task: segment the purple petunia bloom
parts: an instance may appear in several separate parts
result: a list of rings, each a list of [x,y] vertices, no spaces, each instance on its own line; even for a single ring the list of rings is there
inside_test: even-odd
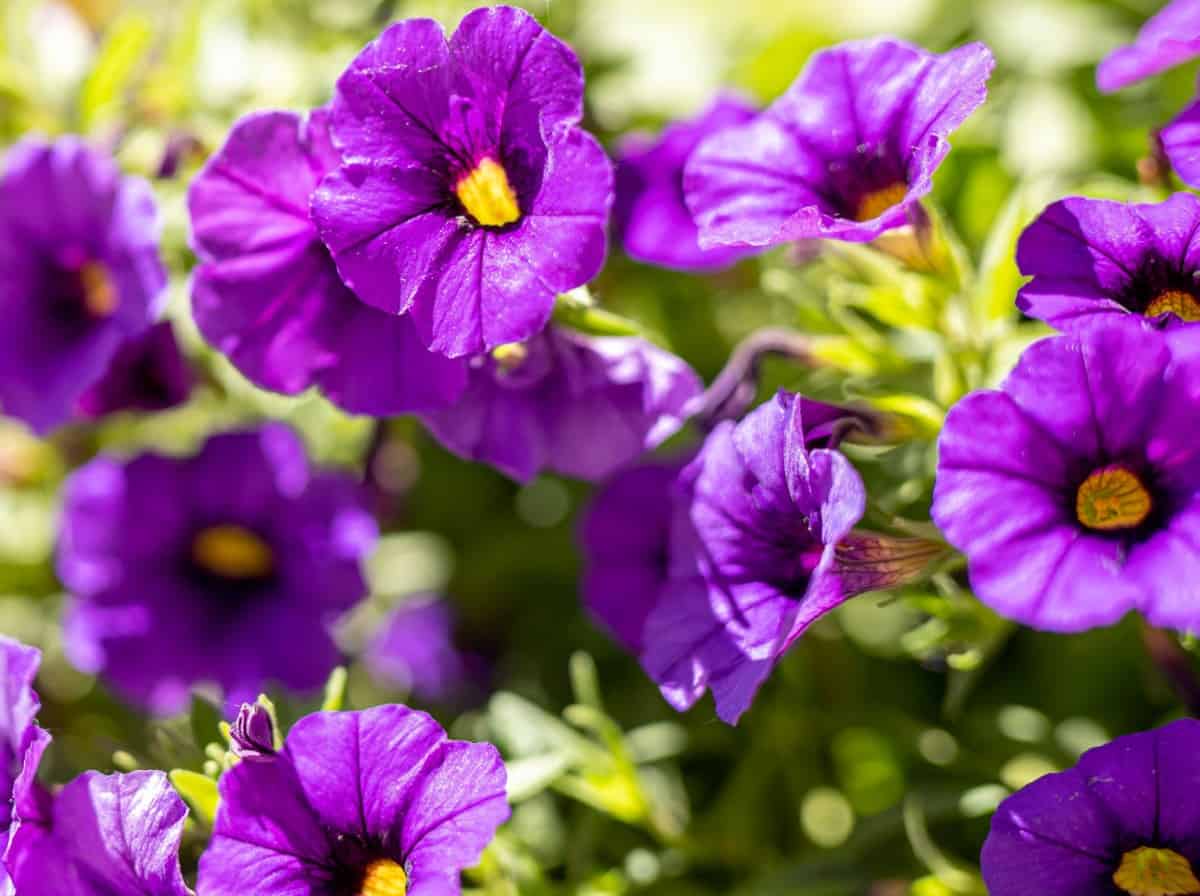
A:
[[[1125,736],[1084,753],[1074,768],[1044,776],[1004,800],[995,812],[981,858],[982,874],[990,896],[1077,896],[1128,896],[1132,894],[1192,894],[1200,891],[1200,807],[1195,790],[1200,774],[1200,722],[1185,718],[1154,730]]]
[[[703,385],[686,362],[640,338],[588,336],[553,325],[526,343],[508,346],[474,360],[467,390],[455,407],[422,415],[430,430],[447,449],[461,456],[490,464],[515,479],[526,481],[543,469],[588,480],[600,479],[667,439],[680,428]]]
[[[1172,167],[1183,181],[1191,187],[1200,187],[1200,100],[1187,105],[1179,115],[1161,129],[1158,134],[1158,140]]]
[[[1188,412],[1200,394],[1200,369],[1193,327],[1164,333],[1140,320],[1105,320],[1071,334],[1049,338],[1030,346],[999,390],[973,392],[951,409],[941,436],[932,517],[950,543],[967,554],[971,582],[980,599],[1005,616],[1043,630],[1074,631],[1112,623],[1136,609],[1158,626],[1200,630],[1200,611],[1194,598],[1200,567],[1200,418]]]
[[[187,401],[194,382],[194,376],[181,351],[169,321],[161,321],[127,342],[118,350],[104,375],[79,398],[78,407],[83,417],[96,418],[124,410],[157,411],[175,407]]]
[[[198,890],[206,896],[333,896],[347,893],[379,895],[450,896],[460,893],[459,871],[476,863],[498,826],[508,818],[505,768],[494,746],[450,740],[430,716],[396,704],[355,712],[319,712],[303,718],[289,731],[284,748],[273,760],[240,763],[220,778],[220,803],[210,844],[200,861]]]
[[[127,461],[100,456],[73,474],[66,487],[58,562],[59,575],[73,597],[66,620],[68,654],[81,669],[101,674],[126,698],[157,713],[169,713],[185,706],[192,684],[217,682],[232,702],[254,696],[271,680],[301,692],[318,688],[340,658],[329,633],[330,622],[366,595],[361,563],[374,544],[376,529],[358,484],[346,474],[311,469],[299,439],[283,425],[271,424],[259,429],[212,436],[197,455],[185,459],[146,453]]]
[[[846,43],[816,54],[787,93],[750,123],[726,129],[701,143],[685,166],[685,198],[699,228],[701,247],[768,246],[815,237],[865,242],[907,222],[909,208],[930,191],[933,173],[951,148],[946,138],[986,99],[986,83],[994,64],[990,50],[977,42],[939,56],[891,38]]]
[[[1017,304],[1022,311],[1065,331],[1073,331],[1103,317],[1133,315],[1154,319],[1159,326],[1169,327],[1200,321],[1200,199],[1182,192],[1159,204],[1132,204],[1074,197],[1053,203],[1024,231],[1017,246],[1017,259],[1021,272],[1034,278],[1018,293]]]
[[[534,336],[548,321],[557,294],[586,283],[601,269],[606,251],[605,230],[612,194],[612,166],[596,139],[581,129],[583,76],[576,55],[523,10],[497,6],[468,13],[449,42],[435,21],[414,18],[394,24],[361,52],[337,82],[330,131],[345,163],[325,180],[313,198],[313,215],[346,283],[367,303],[393,314],[412,314],[421,338],[432,350],[452,357],[477,353]]]
[[[8,847],[20,814],[26,813],[32,803],[29,794],[42,754],[49,742],[49,734],[34,723],[40,704],[32,686],[40,661],[40,651],[0,635],[0,895],[12,896],[13,885],[9,875]]]
[[[437,595],[423,595],[406,599],[389,614],[367,646],[362,658],[374,679],[405,690],[421,700],[435,702],[460,698],[479,681],[484,670],[481,659],[459,649],[454,640],[455,615],[449,602]]]
[[[19,143],[5,154],[0,181],[0,305],[5,323],[0,328],[0,410],[24,421],[41,434],[71,418],[82,394],[102,376],[123,343],[146,329],[157,315],[167,278],[158,253],[159,221],[150,187],[143,180],[123,176],[112,160],[72,136],[50,143],[30,138]]]
[[[1110,93],[1200,55],[1200,2],[1196,0],[1173,0],[1143,25],[1134,44],[1122,47],[1109,54],[1097,67],[1097,85],[1102,92]]]
[[[639,261],[685,271],[709,271],[724,268],[753,251],[738,247],[701,249],[698,242],[698,231],[684,200],[683,183],[684,166],[692,152],[704,139],[729,127],[746,123],[756,115],[756,107],[733,92],[721,93],[697,118],[671,124],[657,137],[640,133],[631,134],[621,140],[616,166],[614,218],[614,229],[629,256]]]

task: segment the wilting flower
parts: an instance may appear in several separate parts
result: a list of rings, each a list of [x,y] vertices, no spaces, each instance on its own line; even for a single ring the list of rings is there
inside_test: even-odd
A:
[[[8,845],[19,814],[28,812],[31,802],[29,795],[41,756],[49,742],[49,735],[34,723],[40,704],[32,686],[40,661],[40,651],[0,635],[0,894],[11,896],[13,888],[9,874]]]
[[[702,142],[684,168],[685,199],[698,224],[701,246],[768,246],[816,237],[866,242],[908,221],[908,209],[930,191],[933,173],[950,149],[947,138],[983,101],[994,58],[984,45],[975,43],[938,56],[892,38],[845,43],[814,55],[799,78],[779,100],[748,124],[726,129]]]
[[[181,351],[169,321],[161,321],[128,341],[117,352],[104,375],[81,396],[78,403],[79,412],[86,417],[96,418],[124,410],[149,411],[164,410],[184,403],[189,397],[195,378]]]
[[[401,688],[422,700],[436,702],[462,697],[480,678],[483,671],[481,659],[460,649],[454,639],[455,615],[449,602],[437,595],[424,595],[406,599],[391,611],[367,646],[363,658],[371,674],[376,680]]]
[[[1122,47],[1109,54],[1097,67],[1097,83],[1101,91],[1109,93],[1161,72],[1200,54],[1200,3],[1195,0],[1173,0],[1143,25],[1134,44]]]
[[[6,154],[0,176],[0,313],[0,410],[23,420],[41,434],[72,417],[82,394],[102,376],[123,343],[146,329],[156,317],[167,279],[158,254],[159,222],[151,188],[143,180],[123,176],[111,159],[71,136],[49,143],[34,138],[21,141]]]
[[[1190,194],[1178,193],[1160,204],[1132,204],[1074,197],[1053,203],[1025,230],[1017,246],[1017,259],[1021,272],[1034,278],[1019,291],[1017,305],[1021,310],[1067,332],[1093,323],[1098,317],[1131,314],[1151,318],[1162,327],[1200,321],[1200,200]]]
[[[664,441],[679,429],[703,384],[683,360],[636,337],[591,337],[553,325],[524,344],[506,345],[473,361],[467,390],[455,407],[422,415],[430,430],[443,445],[460,456],[489,464],[523,482],[544,469],[583,479],[599,479]]]
[[[220,779],[221,800],[210,845],[200,860],[198,891],[211,896],[301,896],[348,893],[381,896],[459,893],[459,870],[475,864],[499,825],[508,818],[505,768],[494,746],[449,740],[433,718],[402,706],[389,705],[358,712],[318,712],[302,719],[289,731],[284,748],[273,761],[241,762]]]
[[[1054,896],[1111,894],[1115,896],[1179,896],[1200,892],[1200,806],[1194,797],[1200,774],[1200,722],[1185,718],[1154,730],[1125,736],[1084,753],[1075,766],[1065,771],[1046,775],[1004,800],[996,811],[981,856],[982,875],[991,896],[1025,896],[1032,893]]]
[[[193,285],[193,314],[202,333],[256,385],[292,395],[315,384],[336,404],[353,413],[387,415],[444,406],[456,400],[466,384],[466,365],[429,352],[419,339],[412,319],[383,313],[363,303],[344,285],[309,216],[309,198],[324,175],[336,167],[340,159],[329,138],[327,110],[318,109],[305,118],[290,112],[257,112],[238,121],[220,152],[213,156],[188,189],[194,246],[201,260]]]
[[[271,680],[300,691],[318,688],[340,658],[329,633],[330,622],[366,594],[361,564],[377,534],[357,483],[347,475],[310,469],[300,440],[283,425],[273,424],[255,430],[211,436],[197,455],[185,459],[146,453],[127,461],[101,456],[73,474],[66,487],[58,565],[60,576],[73,597],[66,619],[68,654],[80,668],[103,675],[125,698],[162,714],[183,708],[193,683],[214,682],[222,686],[230,700],[254,696]]]
[[[422,338],[431,349],[450,356],[473,354],[533,336],[548,320],[557,294],[586,283],[599,271],[605,256],[605,230],[612,192],[611,164],[594,138],[577,127],[582,113],[582,72],[575,54],[521,9],[496,6],[467,14],[448,43],[438,23],[420,18],[395,23],[358,55],[337,83],[330,129],[345,163],[326,179],[314,196],[313,215],[346,283],[367,303],[394,314],[411,313]]]
[[[33,781],[28,783],[39,790],[36,812],[22,818],[11,840],[5,860],[18,892],[49,896],[87,896],[105,894],[138,894],[142,896],[191,896],[180,869],[179,851],[187,809],[165,774],[158,771],[137,771],[126,774],[103,775],[97,772],[85,772],[52,796]]]
[[[1113,622],[1135,608],[1157,625],[1191,630],[1200,625],[1200,610],[1190,596],[1200,571],[1200,418],[1190,412],[1200,395],[1200,358],[1186,359],[1171,343],[1196,336],[1194,329],[1172,331],[1171,337],[1135,319],[1100,322],[1073,334],[1046,339],[1031,346],[999,389],[971,393],[951,410],[941,436],[932,515],[948,540],[968,556],[970,580],[979,598],[1005,616],[1044,630],[1076,631]]]
[[[723,268],[745,256],[749,250],[737,247],[699,248],[697,227],[684,201],[683,184],[684,165],[695,148],[706,138],[728,127],[745,123],[756,115],[755,106],[733,93],[722,93],[696,118],[671,124],[657,137],[637,132],[622,139],[616,164],[614,227],[627,254],[640,261],[686,271],[705,271]]]

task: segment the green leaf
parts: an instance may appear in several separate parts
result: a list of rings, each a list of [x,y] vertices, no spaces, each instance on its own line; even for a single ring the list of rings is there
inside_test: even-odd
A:
[[[220,743],[221,732],[220,727],[222,721],[220,710],[212,703],[197,695],[192,700],[189,719],[192,733],[196,745],[203,751],[210,743]]]
[[[560,302],[555,305],[554,320],[559,324],[592,336],[635,336],[642,335],[642,329],[637,323],[621,316],[594,306],[583,306],[568,302]]]
[[[507,777],[507,793],[510,803],[518,803],[533,797],[550,786],[567,771],[570,761],[568,757],[559,753],[550,753],[545,755],[515,759],[506,763]]]
[[[324,711],[338,711],[343,708],[345,701],[345,695],[348,676],[346,667],[339,666],[334,669],[327,680],[324,691],[324,696],[321,708]]]
[[[154,33],[153,25],[146,17],[136,13],[130,13],[115,21],[108,30],[107,37],[91,71],[81,90],[80,101],[81,128],[87,132],[102,120],[115,116],[136,73],[151,45]]]
[[[211,827],[217,811],[219,800],[217,783],[214,779],[193,771],[182,769],[175,769],[169,772],[169,779],[200,821],[207,826]]]

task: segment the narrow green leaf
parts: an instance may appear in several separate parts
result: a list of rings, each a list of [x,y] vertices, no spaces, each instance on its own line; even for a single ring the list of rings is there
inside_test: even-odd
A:
[[[216,814],[219,801],[217,782],[211,778],[193,771],[182,769],[175,769],[169,772],[169,778],[176,789],[202,823],[211,827]]]

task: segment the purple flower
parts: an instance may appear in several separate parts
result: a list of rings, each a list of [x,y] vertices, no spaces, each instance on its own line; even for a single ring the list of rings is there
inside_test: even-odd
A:
[[[367,667],[376,680],[401,688],[424,701],[438,702],[462,697],[480,678],[483,670],[480,658],[463,652],[455,645],[454,634],[455,616],[449,602],[437,595],[424,595],[406,599],[389,614],[369,643],[363,657]]]
[[[23,819],[11,841],[5,858],[18,893],[46,896],[104,896],[111,894],[137,894],[141,896],[191,896],[180,871],[179,851],[187,809],[164,773],[156,771],[140,771],[105,776],[89,771],[70,782],[54,798],[42,790],[38,814]]]
[[[1200,200],[1190,194],[1178,193],[1160,204],[1132,204],[1075,197],[1053,203],[1025,231],[1018,242],[1017,259],[1021,272],[1034,278],[1020,290],[1016,303],[1022,311],[1067,332],[1089,325],[1099,318],[1132,314],[1154,319],[1158,326],[1171,327],[1200,320]]]
[[[816,54],[786,94],[748,124],[724,130],[701,143],[684,168],[685,198],[698,226],[702,249],[724,246],[767,246],[814,237],[869,242],[887,229],[906,224],[909,207],[929,192],[933,173],[950,149],[947,137],[984,101],[993,59],[989,49],[977,42],[938,56],[894,39],[878,39],[843,44]]]
[[[586,283],[601,269],[605,254],[605,228],[612,195],[612,167],[596,139],[577,127],[582,113],[582,72],[575,54],[522,10],[497,6],[468,13],[448,43],[438,23],[420,18],[396,23],[362,51],[339,80],[333,101],[331,131],[345,163],[324,181],[313,198],[313,215],[346,283],[367,303],[394,314],[411,313],[421,338],[432,350],[452,357],[477,353],[531,337],[547,323],[557,294]]]
[[[461,456],[490,464],[514,478],[525,482],[544,469],[583,479],[600,479],[677,432],[703,385],[693,371],[679,358],[639,338],[587,336],[553,325],[524,344],[506,346],[473,361],[468,388],[456,407],[422,415],[430,430],[447,449]]]
[[[418,337],[413,320],[383,313],[363,303],[344,285],[309,216],[309,198],[323,176],[337,166],[339,158],[329,139],[327,111],[315,110],[307,119],[290,112],[259,112],[238,121],[221,150],[211,158],[188,190],[194,246],[201,260],[193,285],[193,312],[201,332],[253,382],[268,389],[293,395],[315,384],[334,402],[351,413],[386,415],[445,406],[459,397],[466,383],[466,365],[428,352]]]
[[[220,778],[221,800],[210,845],[200,860],[198,891],[209,896],[331,896],[338,894],[453,896],[460,892],[459,871],[475,864],[499,825],[509,817],[504,766],[494,746],[450,740],[430,716],[395,704],[357,712],[319,712],[303,718],[290,730],[284,748],[273,761],[240,763]]]
[[[344,474],[311,469],[299,439],[283,425],[273,424],[255,430],[211,436],[197,455],[185,459],[145,453],[127,461],[101,456],[73,474],[66,487],[57,570],[73,597],[66,618],[68,654],[80,668],[103,675],[122,696],[159,714],[185,707],[191,685],[201,682],[221,684],[232,706],[258,693],[271,680],[301,692],[318,688],[340,658],[329,633],[330,622],[366,595],[361,563],[373,545],[377,530],[357,483]]]
[[[657,138],[646,134],[632,134],[622,139],[616,165],[614,227],[628,255],[639,261],[685,271],[709,271],[724,268],[748,254],[748,249],[734,247],[702,250],[698,243],[698,231],[684,200],[683,183],[684,166],[694,149],[706,138],[728,127],[744,124],[756,115],[755,107],[735,93],[727,92],[719,95],[706,110],[696,118],[671,124]]]
[[[1172,349],[1173,342],[1196,341],[1192,327],[1166,335],[1136,319],[1099,322],[1072,334],[1047,339],[1030,346],[999,390],[973,392],[952,408],[941,435],[932,516],[949,541],[967,555],[971,582],[980,599],[1003,615],[1043,630],[1076,631],[1110,623],[1136,608],[1157,625],[1195,630],[1200,624],[1200,611],[1191,597],[1200,566],[1200,417],[1189,412],[1200,394],[1200,359]]]
[[[1200,3],[1195,0],[1173,0],[1143,25],[1134,44],[1122,47],[1109,54],[1097,68],[1097,85],[1102,92],[1110,93],[1161,72],[1200,54]]]
[[[72,136],[50,143],[30,138],[19,143],[6,154],[0,181],[0,306],[5,324],[0,329],[0,405],[6,414],[23,420],[40,434],[71,418],[83,393],[102,376],[123,343],[146,329],[156,317],[167,279],[158,254],[159,223],[153,195],[143,180],[122,176],[113,161]]]
[[[1200,804],[1195,797],[1200,774],[1200,722],[1185,718],[1152,731],[1128,735],[1086,752],[1073,768],[1044,776],[1006,799],[996,811],[981,856],[982,875],[991,896],[1025,896],[1034,892],[1047,896],[1126,896],[1130,894],[1192,894],[1200,891]]]
[[[40,651],[0,635],[0,894],[12,896],[13,890],[8,870],[7,848],[20,814],[25,813],[31,805],[30,790],[36,786],[35,777],[41,756],[50,740],[49,734],[35,724],[34,719],[41,705],[32,687],[40,661]]]
[[[78,407],[81,414],[92,419],[125,410],[150,411],[164,410],[187,402],[195,378],[181,351],[169,321],[161,321],[128,341],[117,352],[104,375],[79,398]]]
[[[1164,152],[1179,177],[1188,185],[1194,187],[1200,186],[1200,100],[1187,105],[1179,115],[1159,131],[1158,138]]]

